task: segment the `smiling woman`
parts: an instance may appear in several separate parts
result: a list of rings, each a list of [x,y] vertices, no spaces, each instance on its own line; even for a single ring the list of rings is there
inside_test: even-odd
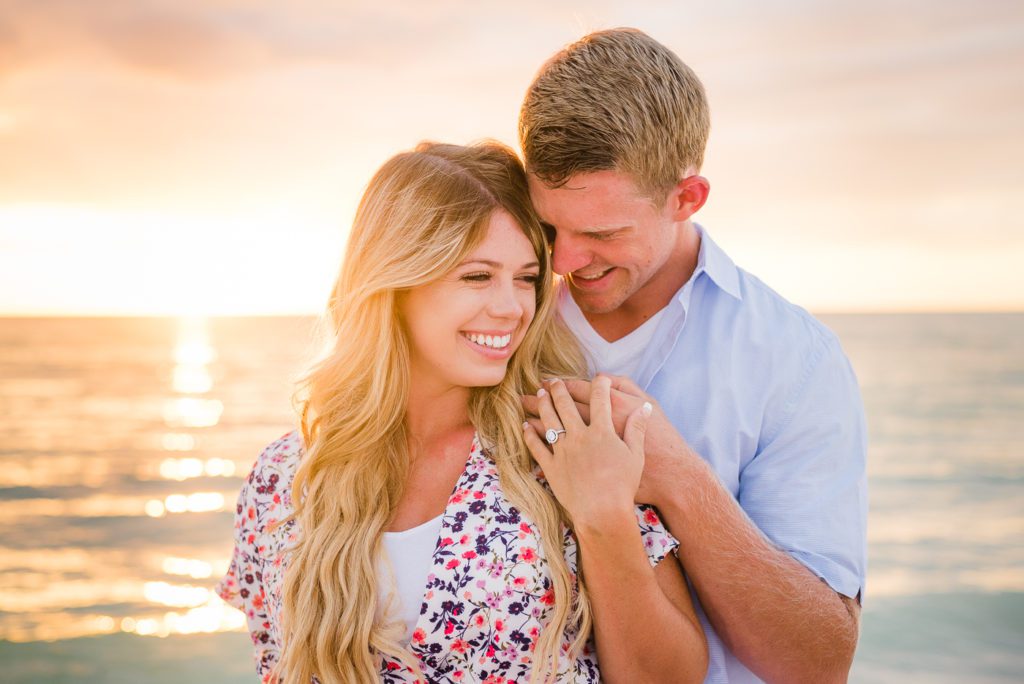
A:
[[[499,209],[490,216],[484,241],[449,273],[433,282],[411,290],[400,300],[400,308],[410,336],[412,372],[425,387],[431,381],[442,386],[430,391],[443,391],[445,383],[465,387],[497,385],[505,374],[508,361],[523,339],[536,310],[536,292],[540,266],[531,244],[512,216]]]
[[[603,645],[592,640],[592,607],[578,569],[578,545],[567,510],[557,502],[525,443],[522,394],[538,392],[545,377],[581,377],[586,367],[578,346],[554,312],[553,279],[547,242],[531,205],[524,170],[511,150],[494,143],[470,147],[427,144],[388,160],[370,182],[355,217],[342,267],[329,301],[327,354],[310,371],[301,388],[302,430],[286,435],[263,451],[242,489],[236,508],[235,550],[229,571],[219,585],[219,596],[246,613],[263,681],[298,683],[445,681],[595,682]],[[631,494],[621,511],[626,516],[622,553],[584,562],[627,568],[637,584],[657,590],[666,575],[682,590],[676,611],[697,625],[679,568],[670,555],[676,544],[652,509],[634,508]],[[626,445],[613,434],[594,453],[619,454]],[[700,657],[685,672],[678,682],[704,677]],[[696,649],[705,648],[699,628],[685,635]]]

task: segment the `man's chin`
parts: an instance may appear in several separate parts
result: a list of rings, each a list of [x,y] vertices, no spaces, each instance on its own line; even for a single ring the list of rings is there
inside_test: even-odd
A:
[[[608,314],[614,311],[623,303],[617,293],[606,292],[602,293],[595,293],[582,291],[574,287],[570,283],[570,290],[577,305],[585,314],[603,315]]]

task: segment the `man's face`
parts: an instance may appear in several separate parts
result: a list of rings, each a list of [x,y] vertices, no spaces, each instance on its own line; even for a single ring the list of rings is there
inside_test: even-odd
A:
[[[565,276],[575,300],[583,311],[598,314],[610,313],[627,302],[635,303],[644,296],[645,288],[671,276],[662,271],[676,244],[677,231],[667,199],[664,206],[657,207],[639,191],[635,183],[626,175],[617,171],[605,170],[574,175],[562,187],[550,188],[531,175],[529,179],[531,198],[542,220],[553,233],[553,267],[556,272]]]

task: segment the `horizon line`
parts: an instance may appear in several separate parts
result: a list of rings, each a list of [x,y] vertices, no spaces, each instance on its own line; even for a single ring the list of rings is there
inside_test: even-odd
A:
[[[0,320],[73,318],[86,319],[230,319],[253,318],[319,318],[323,312],[263,312],[241,313],[173,313],[169,312],[153,313],[127,312],[63,312],[45,311],[43,312],[0,312]],[[878,309],[859,308],[839,309],[817,309],[802,307],[814,316],[847,315],[963,315],[1024,314],[1024,308],[960,308],[940,309],[936,308]]]

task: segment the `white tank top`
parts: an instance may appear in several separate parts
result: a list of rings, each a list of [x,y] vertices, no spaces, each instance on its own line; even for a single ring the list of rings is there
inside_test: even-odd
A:
[[[426,580],[432,564],[432,559],[442,522],[443,513],[435,518],[410,529],[399,532],[387,532],[383,533],[384,557],[377,569],[379,596],[378,610],[381,615],[387,607],[389,595],[393,591],[388,619],[405,623],[405,632],[402,644],[408,645],[418,620],[426,588]]]

